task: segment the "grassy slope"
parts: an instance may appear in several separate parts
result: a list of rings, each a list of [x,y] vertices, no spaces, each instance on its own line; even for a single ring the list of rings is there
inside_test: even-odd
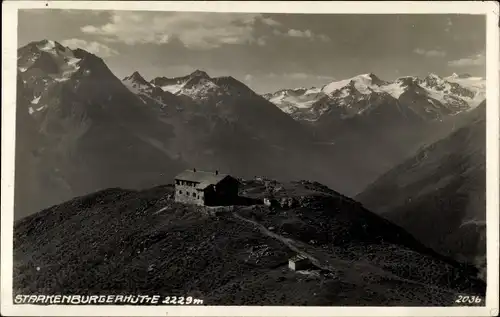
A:
[[[401,229],[372,214],[353,201],[312,183],[277,185],[267,186],[268,190],[282,186],[281,196],[290,194],[300,201],[300,205],[290,210],[270,210],[262,206],[236,207],[233,213],[224,213],[209,217],[200,212],[203,208],[178,204],[167,198],[173,191],[169,185],[139,192],[116,189],[110,189],[69,201],[18,221],[15,226],[14,257],[14,289],[18,292],[117,294],[132,293],[196,296],[205,300],[205,304],[244,305],[452,305],[457,294],[464,292],[471,294],[484,292],[484,284],[464,272],[457,263],[441,258],[421,245]],[[288,271],[287,260],[297,253],[308,254],[321,269],[305,274]],[[264,194],[265,183],[246,183],[246,190],[255,197]]]

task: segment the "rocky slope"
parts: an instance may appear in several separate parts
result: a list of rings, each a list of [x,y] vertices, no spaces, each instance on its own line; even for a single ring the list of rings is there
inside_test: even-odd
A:
[[[319,306],[342,305],[365,306],[400,305],[409,306],[453,306],[459,294],[484,296],[485,284],[475,278],[476,270],[439,255],[423,246],[402,229],[364,209],[360,204],[320,184],[305,181],[281,183],[269,180],[256,179],[243,182],[240,194],[257,200],[271,194],[277,199],[291,200],[289,207],[235,206],[217,210],[175,203],[171,199],[173,188],[168,185],[140,191],[109,189],[68,201],[17,221],[14,232],[14,293],[113,294],[131,293],[192,296],[203,299],[205,305],[309,305]],[[311,269],[295,272],[288,269],[288,259],[298,253],[308,257],[314,265]]]
[[[485,198],[486,184],[486,151],[486,105],[483,103],[471,112],[468,124],[447,137],[419,151],[416,156],[399,165],[381,177],[356,198],[369,208],[406,229],[427,245],[441,253],[452,256],[460,260],[476,264],[480,267],[484,266],[486,242],[485,220],[486,214]]]

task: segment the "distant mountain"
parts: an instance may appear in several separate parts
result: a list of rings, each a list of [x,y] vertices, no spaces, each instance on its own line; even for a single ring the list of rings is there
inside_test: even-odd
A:
[[[372,73],[359,75],[345,80],[331,82],[320,88],[311,88],[287,89],[263,95],[285,112],[290,114],[298,120],[313,121],[318,121],[324,116],[335,116],[341,119],[347,119],[357,116],[365,116],[372,112],[377,112],[391,111],[396,106],[403,116],[416,116],[422,119],[438,119],[472,109],[485,99],[485,79],[455,74],[449,77],[442,78],[432,73],[422,79],[415,77],[402,77],[392,82],[382,80]]]
[[[241,195],[261,199],[271,192],[277,198],[293,199],[294,205],[290,208],[269,208],[263,205],[247,206],[233,206],[212,210],[203,207],[176,203],[172,200],[173,186],[169,185],[140,191],[109,189],[73,199],[17,221],[14,228],[14,271],[13,294],[64,293],[88,295],[139,293],[143,295],[188,296],[204,300],[203,305],[290,305],[313,306],[455,306],[459,294],[485,297],[485,283],[475,278],[476,270],[439,255],[424,246],[402,229],[368,211],[355,201],[315,182],[282,182],[266,179],[242,180]],[[298,254],[308,258],[313,265],[310,269],[293,271],[288,268],[288,260]]]
[[[485,167],[486,161],[485,151],[486,147],[486,106],[484,102],[470,113],[469,122],[449,136],[421,150],[412,158],[392,169],[367,188],[364,192],[355,198],[360,201],[367,207],[406,229],[412,234],[429,246],[441,253],[454,257],[459,260],[474,263],[480,267],[484,266],[486,242],[485,220],[486,214],[486,171]]]
[[[162,121],[152,112],[116,78],[100,58],[81,49],[72,50],[53,41],[46,40],[31,43],[18,50],[18,71],[17,136],[16,169],[20,174],[16,179],[16,217],[20,217],[78,195],[119,184],[129,188],[137,188],[164,183],[165,179],[171,177],[184,166],[181,161],[172,158],[162,150],[162,146],[172,134],[172,127]]]

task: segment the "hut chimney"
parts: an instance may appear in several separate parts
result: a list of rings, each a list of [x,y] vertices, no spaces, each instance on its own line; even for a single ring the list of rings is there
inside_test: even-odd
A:
[[[196,172],[196,168],[193,168],[193,172]]]
[[[217,169],[215,172],[215,173],[217,176],[219,172],[218,171]]]

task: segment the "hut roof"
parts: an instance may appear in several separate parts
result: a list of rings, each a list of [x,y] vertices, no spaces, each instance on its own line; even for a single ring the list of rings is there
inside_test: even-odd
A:
[[[299,254],[291,258],[290,259],[289,261],[297,262],[305,260],[309,260],[308,259],[306,256]]]
[[[211,185],[216,185],[224,179],[228,177],[235,179],[228,174],[223,174],[212,172],[201,171],[193,170],[186,170],[178,174],[175,178],[176,180],[180,180],[198,183],[196,187],[200,189],[204,189]]]

